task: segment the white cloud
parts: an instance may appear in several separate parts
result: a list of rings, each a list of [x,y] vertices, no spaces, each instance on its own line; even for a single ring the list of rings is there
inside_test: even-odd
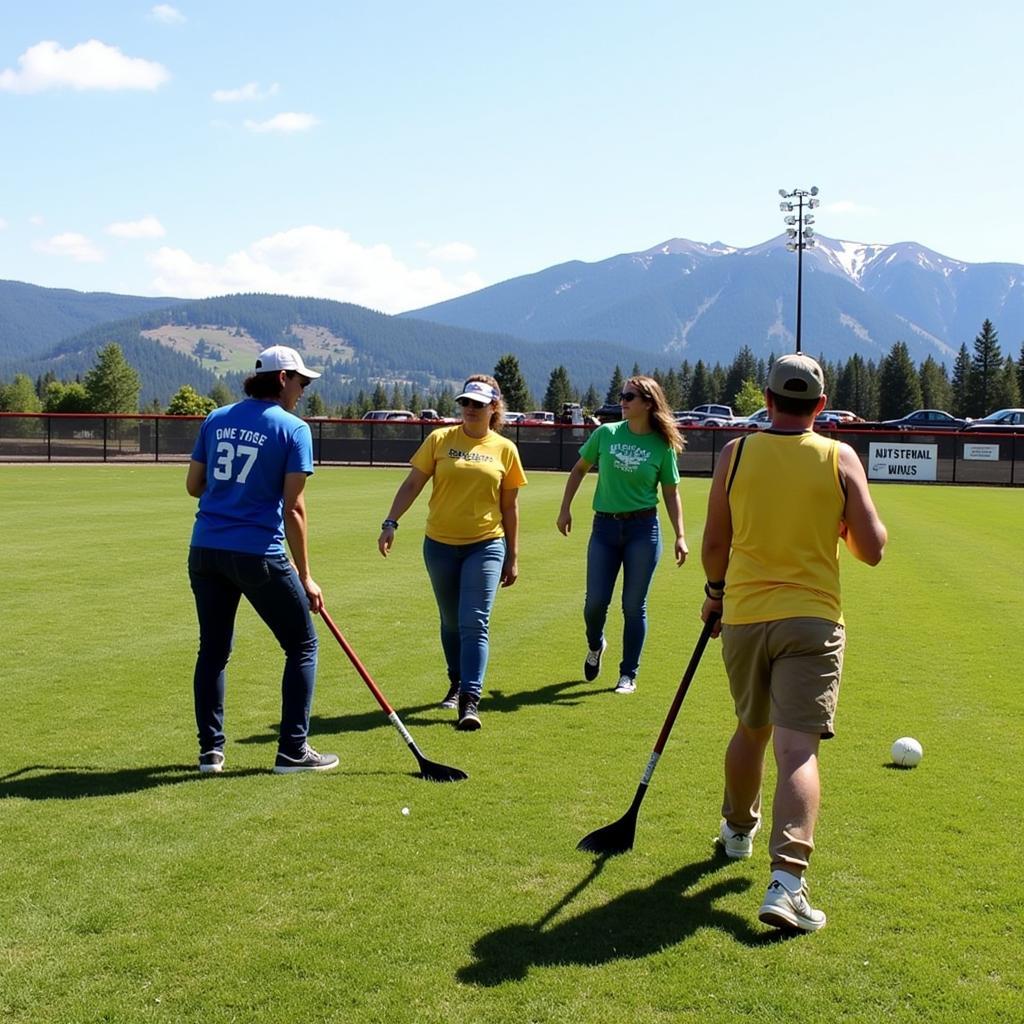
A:
[[[212,99],[217,102],[228,103],[261,100],[269,98],[277,94],[279,90],[279,83],[272,83],[266,90],[261,90],[259,82],[250,82],[236,89],[217,89],[212,94]]]
[[[126,239],[157,238],[162,237],[167,233],[160,221],[151,214],[135,221],[116,222],[108,225],[105,230],[107,234],[117,237]]]
[[[69,258],[77,262],[91,263],[102,262],[104,258],[103,253],[84,235],[72,232],[66,232],[53,236],[45,241],[36,243],[35,248],[40,252]]]
[[[0,230],[5,230],[8,226],[8,221],[0,216]]]
[[[29,217],[29,223],[35,226],[41,226],[45,223],[45,219],[42,215],[36,214]]]
[[[316,297],[351,302],[389,313],[420,307],[476,290],[484,283],[472,272],[449,280],[438,268],[412,269],[397,259],[388,245],[362,246],[343,231],[307,225],[259,239],[242,250],[227,255],[221,263],[200,262],[183,250],[163,247],[149,257],[156,274],[152,283],[156,293],[195,297],[254,291]]]
[[[66,50],[55,41],[43,41],[25,51],[18,59],[20,70],[6,69],[0,72],[0,91],[19,93],[33,93],[55,88],[72,88],[79,91],[135,89],[154,90],[170,78],[168,71],[158,63],[126,56],[117,48],[93,39]]]
[[[256,133],[293,133],[307,131],[319,123],[317,118],[311,114],[305,113],[286,112],[277,115],[265,121],[260,122],[245,120],[245,127]]]
[[[874,207],[857,203],[851,200],[841,200],[836,202],[823,205],[822,211],[827,213],[844,215],[845,214],[861,216],[875,216],[879,211]]]
[[[178,9],[171,5],[167,4],[158,4],[151,8],[151,16],[156,20],[166,24],[181,24],[185,22],[186,18]]]
[[[477,258],[477,250],[469,243],[454,241],[431,248],[427,256],[435,261],[452,263],[459,262],[471,262]]]

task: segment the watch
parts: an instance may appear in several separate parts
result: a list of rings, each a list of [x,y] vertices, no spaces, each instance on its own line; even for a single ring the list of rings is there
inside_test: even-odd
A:
[[[381,526],[381,530],[389,528],[397,530],[399,524],[397,520],[389,518],[383,520]]]

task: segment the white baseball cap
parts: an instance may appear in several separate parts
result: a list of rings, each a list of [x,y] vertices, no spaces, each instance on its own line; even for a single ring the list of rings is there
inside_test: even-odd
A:
[[[499,392],[493,387],[484,381],[470,380],[465,382],[461,393],[456,396],[455,401],[464,398],[489,404],[498,401],[501,397]]]
[[[256,359],[255,367],[256,373],[264,373],[284,371],[294,371],[311,380],[319,378],[322,374],[309,369],[305,366],[299,353],[294,349],[288,346],[278,345],[263,350]]]

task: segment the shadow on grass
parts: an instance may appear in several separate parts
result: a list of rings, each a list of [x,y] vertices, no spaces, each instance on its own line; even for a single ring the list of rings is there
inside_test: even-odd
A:
[[[472,948],[473,962],[456,970],[456,978],[463,983],[487,987],[525,979],[531,967],[567,965],[598,966],[620,959],[639,959],[679,944],[702,929],[714,929],[731,935],[740,943],[754,948],[787,940],[788,933],[757,931],[747,919],[715,906],[716,901],[729,894],[743,892],[751,886],[750,878],[733,876],[698,889],[698,883],[733,862],[719,853],[661,878],[647,888],[630,890],[603,906],[591,909],[548,928],[547,924],[600,873],[605,857],[597,858],[590,874],[535,923],[513,924],[499,928],[477,939]]]
[[[267,773],[258,769],[243,769],[214,776],[200,774],[194,765],[162,765],[109,770],[85,766],[31,765],[0,777],[0,799],[15,798],[35,800],[58,799],[73,799],[110,796],[137,792],[162,786],[203,781],[214,778],[221,780]]]
[[[524,707],[536,705],[576,706],[585,698],[604,692],[611,692],[608,687],[585,689],[574,689],[586,684],[580,680],[569,680],[548,684],[533,690],[510,693],[497,689],[485,692],[480,704],[481,715],[514,713]],[[335,716],[312,715],[310,721],[311,742],[315,744],[317,736],[334,735],[392,727],[387,717],[377,706],[364,712]],[[439,726],[453,727],[455,723],[455,712],[438,707],[441,695],[436,703],[394,708],[402,721],[409,729]],[[235,741],[244,744],[265,744],[278,741],[277,723],[267,726],[266,731]],[[322,701],[331,699],[321,690],[317,699]],[[373,702],[372,696],[367,692],[367,700]]]

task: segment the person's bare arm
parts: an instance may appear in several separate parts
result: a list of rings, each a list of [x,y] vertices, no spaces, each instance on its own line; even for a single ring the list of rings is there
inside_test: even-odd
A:
[[[677,566],[681,566],[685,561],[689,552],[686,542],[683,520],[682,502],[676,484],[662,484],[662,491],[663,499],[675,535],[674,554]]]
[[[873,566],[881,561],[887,541],[887,530],[879,517],[871,497],[865,472],[860,459],[852,447],[843,442],[839,452],[839,470],[846,488],[846,503],[840,533],[851,553],[859,560]]]
[[[397,490],[390,509],[386,518],[397,522],[413,503],[419,495],[430,477],[422,471],[414,467],[409,473]],[[395,539],[395,527],[387,526],[382,529],[378,541],[378,548],[383,557],[387,557]]]
[[[580,458],[570,472],[566,482],[560,510],[556,522],[557,528],[563,535],[568,536],[572,527],[571,505],[574,497],[590,469],[591,464]]]
[[[734,450],[739,441],[732,441],[724,448],[715,468],[709,493],[708,506],[701,551],[702,563],[708,583],[720,583],[724,581],[729,560],[732,540],[732,527],[727,488],[727,478]],[[706,622],[713,615],[720,619],[722,612],[722,598],[720,594],[716,597],[706,596],[701,613],[702,620]],[[721,621],[717,621],[711,634],[718,637]]]
[[[206,484],[206,464],[195,460],[190,460],[186,481],[186,489],[188,494],[193,497],[198,498],[203,494]]]
[[[315,613],[319,612],[323,604],[321,590],[311,576],[308,561],[307,535],[308,531],[304,495],[307,474],[303,472],[291,472],[285,474],[283,491],[284,507],[283,513],[285,534],[293,562],[308,599],[310,610]]]

